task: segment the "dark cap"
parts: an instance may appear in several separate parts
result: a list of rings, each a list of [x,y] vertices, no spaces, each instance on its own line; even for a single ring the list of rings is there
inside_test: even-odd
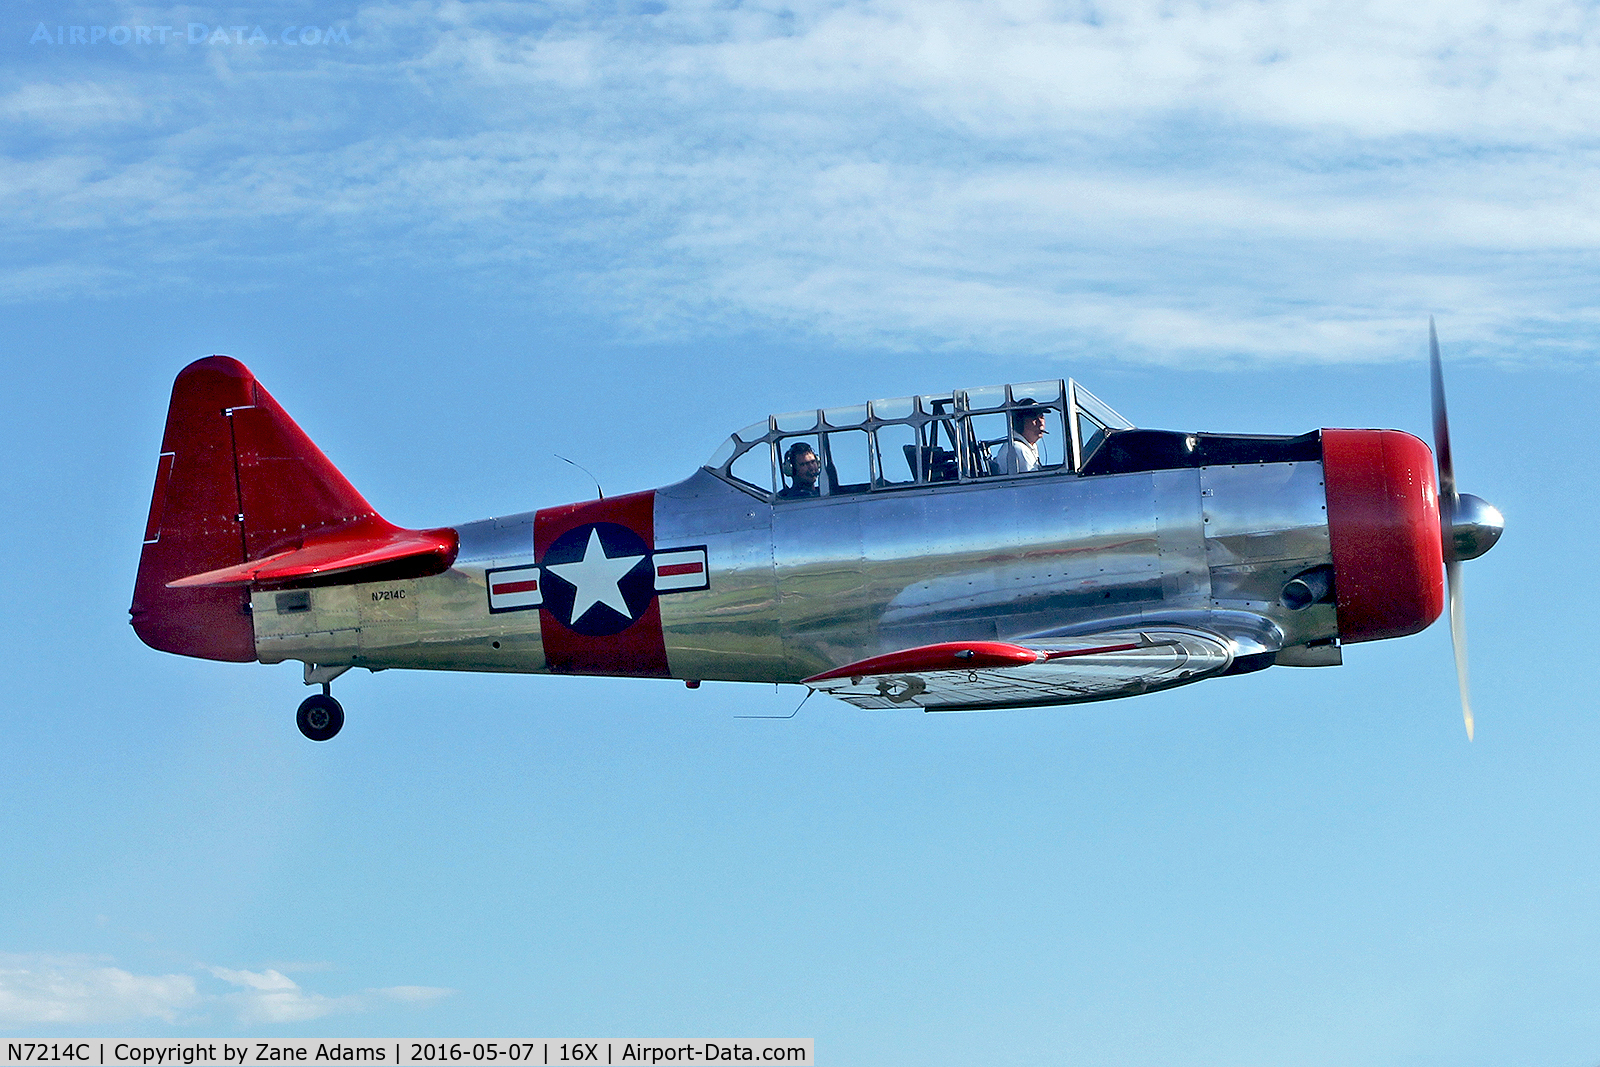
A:
[[[1048,408],[1040,405],[1031,396],[1016,399],[1016,405],[1011,412],[1013,427],[1020,427],[1022,423],[1036,416],[1044,413]]]

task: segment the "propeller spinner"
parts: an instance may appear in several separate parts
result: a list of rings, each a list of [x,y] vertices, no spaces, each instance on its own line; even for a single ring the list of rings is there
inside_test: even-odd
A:
[[[1440,353],[1434,321],[1430,315],[1430,359],[1434,448],[1438,472],[1439,513],[1448,590],[1448,605],[1452,642],[1466,730],[1470,742],[1474,732],[1474,720],[1470,700],[1464,608],[1464,592],[1460,566],[1462,561],[1476,558],[1491,549],[1503,532],[1503,516],[1496,508],[1476,496],[1457,493],[1453,468]]]

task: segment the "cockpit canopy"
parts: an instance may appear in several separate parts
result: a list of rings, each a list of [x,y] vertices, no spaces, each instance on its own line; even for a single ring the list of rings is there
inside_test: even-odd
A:
[[[745,489],[775,500],[899,490],[915,486],[1010,477],[1038,477],[1079,471],[1110,431],[1133,428],[1131,423],[1073,381],[1060,379],[874,401],[846,407],[814,409],[773,416],[731,435],[706,464],[707,469]],[[1027,449],[1037,454],[1037,468],[1010,473],[1024,465],[1011,458],[1020,442],[1018,422],[1043,415],[1045,435]],[[820,460],[820,477],[810,458]]]

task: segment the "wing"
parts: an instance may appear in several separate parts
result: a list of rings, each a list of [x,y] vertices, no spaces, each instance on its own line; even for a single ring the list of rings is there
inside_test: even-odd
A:
[[[1084,702],[1138,694],[1190,682],[1226,671],[1234,663],[1233,642],[1217,633],[1189,627],[1155,626],[1044,640],[1016,642],[956,642],[922,646],[866,659],[804,679],[805,685],[864,708],[922,707],[926,710],[977,710]]]

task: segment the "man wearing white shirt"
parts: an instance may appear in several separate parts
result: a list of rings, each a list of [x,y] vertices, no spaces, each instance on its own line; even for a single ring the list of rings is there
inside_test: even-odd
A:
[[[1009,474],[1033,471],[1040,468],[1038,442],[1047,433],[1045,408],[1029,406],[1015,409],[1011,413],[1013,432],[1012,439],[999,445],[991,461],[992,474]],[[1020,403],[1032,405],[1032,398],[1025,398]]]

